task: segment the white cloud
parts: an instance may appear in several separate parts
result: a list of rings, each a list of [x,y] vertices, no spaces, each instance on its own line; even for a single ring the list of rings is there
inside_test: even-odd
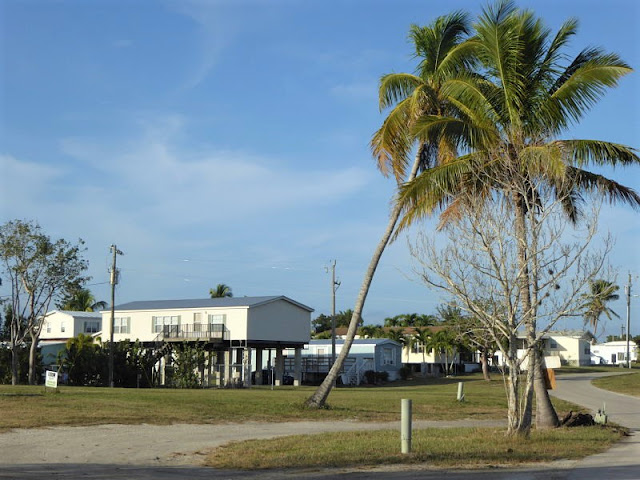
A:
[[[167,116],[138,122],[144,128],[137,138],[118,148],[112,146],[106,149],[88,139],[68,138],[61,141],[61,148],[67,154],[101,172],[103,178],[109,177],[117,186],[117,192],[127,192],[126,198],[116,199],[116,203],[135,205],[136,215],[151,222],[156,218],[174,225],[222,221],[226,219],[249,219],[263,216],[277,210],[280,215],[306,208],[318,208],[339,202],[347,196],[355,194],[369,182],[375,173],[365,169],[349,167],[338,170],[308,170],[292,169],[279,159],[262,157],[251,153],[215,149],[192,151],[180,145],[185,121],[180,116]]]

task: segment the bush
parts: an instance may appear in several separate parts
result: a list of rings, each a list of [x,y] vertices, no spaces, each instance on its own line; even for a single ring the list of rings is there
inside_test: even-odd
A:
[[[411,375],[411,368],[407,366],[403,366],[399,371],[400,378],[403,380],[407,380]]]

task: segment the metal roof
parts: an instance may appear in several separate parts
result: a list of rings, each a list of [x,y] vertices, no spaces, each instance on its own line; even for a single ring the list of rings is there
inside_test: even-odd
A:
[[[285,296],[258,296],[256,297],[230,297],[216,298],[194,299],[161,300],[141,301],[135,301],[115,306],[115,310],[123,311],[138,310],[159,310],[178,309],[203,308],[254,307],[280,300],[286,301],[312,313],[312,308],[295,301]]]
[[[66,314],[71,316],[74,318],[98,319],[102,318],[101,312],[72,311],[66,310],[55,310],[50,312],[45,315],[47,316],[51,315],[57,312]]]
[[[376,338],[374,339],[354,339],[353,342],[354,345],[371,344],[377,345],[387,343],[392,343],[396,345],[400,345],[401,344],[391,339],[385,338]],[[331,345],[332,343],[331,339],[313,339],[308,343],[311,345]],[[344,344],[344,339],[336,339],[336,345],[340,345]]]

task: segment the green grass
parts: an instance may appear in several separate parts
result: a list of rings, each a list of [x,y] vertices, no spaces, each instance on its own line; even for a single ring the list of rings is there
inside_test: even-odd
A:
[[[0,430],[60,425],[88,425],[114,423],[122,424],[219,423],[255,421],[271,422],[309,420],[399,421],[401,398],[410,398],[413,402],[413,418],[417,420],[498,419],[506,418],[506,399],[501,378],[487,383],[478,375],[447,379],[424,379],[411,383],[397,383],[382,387],[342,388],[334,389],[329,398],[330,409],[316,411],[305,408],[302,403],[314,392],[315,387],[282,387],[272,390],[267,387],[231,390],[117,389],[86,387],[61,387],[58,392],[43,393],[44,387],[15,386],[0,385],[0,400],[2,407]],[[456,402],[457,382],[464,381],[466,402]],[[576,406],[554,399],[554,403],[559,411],[578,410]]]
[[[605,450],[620,438],[623,433],[618,430],[602,427],[583,427],[546,431],[534,431],[528,439],[506,437],[503,430],[482,428],[425,429],[413,431],[412,454],[401,455],[399,432],[390,430],[291,436],[273,439],[236,442],[217,448],[207,456],[206,464],[217,468],[232,469],[264,469],[371,466],[386,464],[402,464],[425,463],[435,467],[480,467],[517,464],[579,458]]]
[[[640,371],[636,370],[631,370],[632,373],[600,378],[592,381],[592,384],[596,387],[632,396],[640,397]],[[617,372],[621,371],[618,367]]]
[[[590,374],[595,373],[616,372],[620,372],[621,368],[614,366],[599,366],[584,366],[580,367],[572,366],[564,366],[558,369],[555,369],[554,371],[556,375],[569,374]]]

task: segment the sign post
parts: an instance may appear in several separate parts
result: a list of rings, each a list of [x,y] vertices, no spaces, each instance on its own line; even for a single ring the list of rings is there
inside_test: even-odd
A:
[[[48,370],[44,373],[46,373],[45,378],[45,391],[46,389],[47,388],[52,388],[57,390],[58,384],[58,372],[50,371]]]

